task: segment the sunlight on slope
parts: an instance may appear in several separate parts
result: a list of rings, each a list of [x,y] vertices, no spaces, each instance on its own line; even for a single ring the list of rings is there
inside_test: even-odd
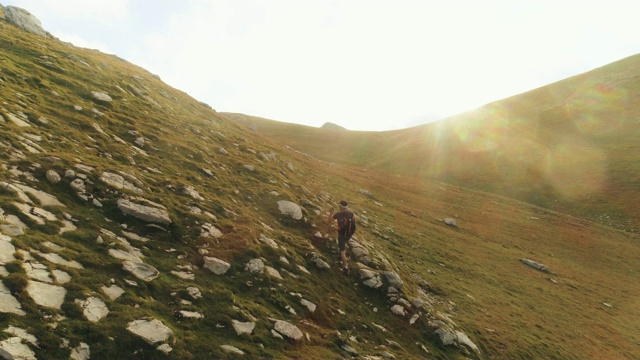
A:
[[[599,82],[589,84],[584,88],[578,90],[569,98],[564,106],[566,112],[569,117],[580,130],[585,134],[597,134],[609,132],[616,130],[625,120],[625,108],[629,99],[627,90]]]
[[[500,106],[495,106],[489,106],[476,110],[473,114],[473,119],[469,121],[461,121],[454,123],[454,130],[458,137],[470,152],[480,152],[494,149],[503,145],[508,136],[509,121],[507,110]]]
[[[549,152],[547,158],[546,176],[556,190],[565,197],[570,199],[574,199],[580,196],[600,191],[604,186],[606,179],[606,160],[603,152],[596,147],[580,140],[576,139],[568,139]]]

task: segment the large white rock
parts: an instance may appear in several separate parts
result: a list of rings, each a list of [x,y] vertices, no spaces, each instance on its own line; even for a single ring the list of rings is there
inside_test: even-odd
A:
[[[172,223],[168,213],[165,209],[138,204],[126,199],[121,199],[117,201],[118,207],[124,214],[132,216],[146,222],[157,223],[163,225],[168,225]]]
[[[27,293],[31,296],[35,303],[41,306],[47,307],[55,309],[60,309],[62,304],[63,304],[66,293],[66,289],[60,286],[52,285],[30,280],[26,288]]]
[[[204,268],[208,269],[217,275],[222,275],[226,273],[230,268],[230,264],[227,262],[217,258],[204,256]]]
[[[281,214],[291,218],[295,220],[300,220],[303,216],[302,210],[300,206],[290,201],[281,200],[277,202],[279,211],[281,212]]]
[[[274,329],[280,334],[297,341],[301,340],[304,336],[301,330],[296,326],[288,322],[281,320],[277,320],[274,325]]]
[[[43,29],[40,21],[34,16],[27,11],[21,8],[13,6],[6,6],[4,10],[7,21],[27,31],[45,37],[49,34]]]
[[[9,313],[22,316],[26,314],[21,308],[21,304],[17,300],[11,293],[9,289],[3,284],[5,283],[0,282],[0,313]]]
[[[159,271],[154,267],[145,263],[129,261],[123,261],[123,269],[130,272],[139,279],[148,282],[153,280],[159,276]]]
[[[101,299],[94,297],[90,297],[83,301],[76,298],[76,303],[83,308],[83,313],[86,318],[91,322],[97,322],[101,319],[108,315],[109,311],[105,303]]]
[[[22,343],[22,339],[19,337],[11,337],[0,342],[0,356],[2,359],[19,360],[37,360],[34,352],[27,345]]]
[[[173,334],[172,330],[167,327],[160,321],[156,319],[148,320],[140,319],[142,320],[136,320],[128,323],[127,330],[133,334],[138,336],[151,345],[155,345],[167,341]]]

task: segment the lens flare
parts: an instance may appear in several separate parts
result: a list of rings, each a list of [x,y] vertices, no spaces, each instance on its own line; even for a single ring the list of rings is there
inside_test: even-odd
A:
[[[577,139],[569,139],[557,146],[548,153],[547,158],[546,178],[552,185],[557,192],[567,199],[575,199],[588,194],[600,191],[604,186],[606,179],[606,160],[603,152],[596,147]]]
[[[469,113],[465,118],[458,121],[453,125],[454,130],[459,140],[465,145],[466,149],[472,152],[482,152],[492,150],[501,146],[508,135],[508,116],[507,112],[503,107],[496,105],[490,105]]]
[[[627,120],[627,112],[629,97],[626,90],[618,87],[600,82],[588,84],[586,87],[579,89],[572,95],[567,100],[564,106],[565,111],[577,127],[585,134],[600,134],[616,130],[621,124]]]

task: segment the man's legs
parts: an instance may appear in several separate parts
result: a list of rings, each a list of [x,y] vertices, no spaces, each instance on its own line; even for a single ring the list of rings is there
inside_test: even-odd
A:
[[[341,251],[341,257],[342,263],[344,268],[348,268],[348,260],[346,254],[346,247],[345,249]]]

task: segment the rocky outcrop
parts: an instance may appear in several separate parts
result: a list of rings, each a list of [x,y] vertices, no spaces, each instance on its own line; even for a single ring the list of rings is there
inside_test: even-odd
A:
[[[6,19],[9,23],[13,24],[31,33],[45,37],[50,37],[50,34],[43,29],[40,21],[34,16],[27,11],[21,8],[13,6],[4,6],[4,11]]]

